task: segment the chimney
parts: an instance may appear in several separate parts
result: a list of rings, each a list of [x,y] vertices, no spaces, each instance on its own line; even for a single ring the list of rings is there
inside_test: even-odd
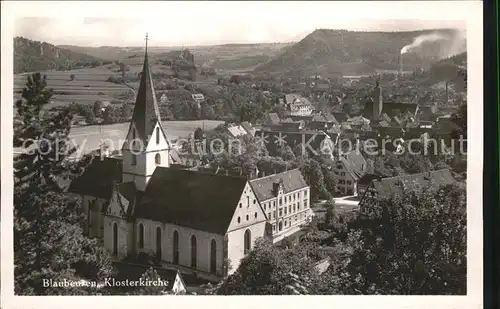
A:
[[[448,84],[448,80],[447,80],[445,85],[446,93],[445,104],[448,104],[449,96]]]

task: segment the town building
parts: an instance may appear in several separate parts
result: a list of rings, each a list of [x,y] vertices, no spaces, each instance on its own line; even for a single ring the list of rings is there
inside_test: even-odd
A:
[[[378,211],[379,200],[388,199],[400,195],[404,189],[415,190],[423,189],[424,187],[429,186],[436,188],[442,185],[449,185],[453,183],[454,179],[449,169],[441,169],[443,170],[431,171],[422,173],[377,179],[372,180],[362,196],[359,204],[361,214],[369,216]]]
[[[299,231],[303,225],[309,222],[313,214],[310,205],[310,189],[298,168],[281,173],[258,178],[251,180],[250,184],[269,222],[272,226],[272,232],[273,242],[277,242]]]
[[[359,151],[354,150],[344,154],[340,154],[334,168],[334,172],[338,179],[338,183],[337,188],[339,193],[343,195],[358,195],[358,181],[366,174],[367,170],[367,162]]]
[[[88,169],[69,186],[69,193],[82,197],[84,209],[87,219],[83,227],[88,236],[99,238],[116,262],[142,252],[154,258],[165,268],[177,269],[181,271],[216,280],[235,271],[241,260],[252,248],[256,239],[263,237],[271,237],[270,225],[254,191],[247,178],[209,174],[171,167],[171,145],[162,126],[150,70],[146,45],[143,69],[131,123],[122,148],[122,157],[94,159]]]
[[[311,115],[314,110],[314,108],[312,104],[305,98],[297,94],[288,94],[286,95],[285,96],[285,102],[287,106],[289,115],[294,116],[304,116]]]

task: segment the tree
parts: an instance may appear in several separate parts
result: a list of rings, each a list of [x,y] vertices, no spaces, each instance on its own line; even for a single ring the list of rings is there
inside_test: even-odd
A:
[[[14,236],[15,290],[16,294],[32,295],[51,294],[89,294],[88,289],[82,288],[58,289],[42,287],[43,279],[64,280],[77,280],[86,276],[90,278],[102,278],[109,275],[111,270],[109,257],[103,251],[99,251],[99,243],[83,236],[80,226],[81,218],[78,214],[81,208],[80,201],[71,198],[64,193],[65,186],[90,162],[91,157],[85,157],[80,160],[67,160],[77,151],[69,142],[68,135],[70,131],[72,114],[68,108],[56,114],[44,112],[43,106],[50,102],[53,90],[46,88],[46,77],[36,73],[29,77],[22,94],[22,99],[16,102],[16,107],[22,123],[14,138],[23,144],[23,153],[16,158],[14,164]],[[101,267],[97,274],[85,272],[92,264]]]
[[[417,294],[421,295],[466,294],[466,195],[464,185],[458,183],[449,186],[436,188],[431,186],[418,190],[404,190],[394,197],[380,200],[378,205],[373,209],[373,213],[368,219],[358,218],[350,227],[360,231],[351,233],[349,241],[354,251],[347,269],[348,273],[345,283],[345,292],[355,294]]]
[[[255,244],[252,250],[241,262],[236,272],[227,278],[226,278],[217,291],[217,295],[290,295],[299,293],[302,294],[317,294],[321,283],[321,279],[314,267],[314,260],[307,256],[306,250],[285,249],[279,248],[273,245],[271,241],[267,239],[258,239]]]
[[[156,286],[151,284],[150,286],[145,286],[138,289],[133,294],[140,295],[159,295],[170,294],[166,286],[161,284],[157,284]],[[150,283],[155,282],[164,281],[159,275],[156,270],[151,267],[141,275],[141,281]]]
[[[197,140],[201,140],[203,137],[203,130],[199,127],[195,130],[194,135],[194,139]]]
[[[458,112],[452,115],[451,120],[457,127],[454,131],[453,129],[452,135],[456,138],[458,138],[461,134],[465,139],[467,136],[467,104],[465,103],[461,105],[460,106]]]
[[[95,101],[92,109],[96,117],[102,117],[103,107],[102,102],[98,100],[99,101]]]

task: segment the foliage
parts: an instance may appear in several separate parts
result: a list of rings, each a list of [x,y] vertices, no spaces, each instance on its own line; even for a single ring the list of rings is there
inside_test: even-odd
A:
[[[14,73],[43,71],[50,70],[68,70],[85,67],[95,67],[103,65],[105,61],[85,54],[72,51],[65,49],[59,48],[55,46],[44,42],[34,41],[21,37],[14,37]]]
[[[91,240],[84,236],[80,227],[81,218],[79,214],[81,210],[80,201],[71,198],[64,193],[67,183],[87,165],[92,158],[86,157],[79,161],[67,160],[75,151],[68,139],[72,117],[69,109],[56,113],[45,112],[43,108],[50,100],[53,91],[46,88],[46,78],[37,73],[29,76],[21,99],[16,104],[18,114],[22,120],[22,124],[15,133],[15,139],[24,144],[24,152],[14,159],[14,235],[15,293],[24,295],[79,294],[89,294],[88,288],[62,288],[42,287],[43,279],[58,281],[65,279],[75,281],[83,278],[97,279],[109,276],[111,269],[110,258],[97,241]]]
[[[282,249],[274,246],[270,240],[266,239],[257,239],[253,249],[241,262],[237,271],[226,279],[218,289],[216,294],[223,295],[289,295],[296,294],[296,290],[300,289],[302,294],[315,294],[315,290],[322,284],[320,277],[313,266],[313,259],[307,256],[306,251]],[[303,288],[296,288],[297,283]]]
[[[435,294],[466,294],[466,194],[462,185],[456,184],[438,189],[425,188],[420,191],[404,191],[404,193],[393,198],[382,200],[369,218],[361,218],[351,225],[360,228],[360,232],[351,232],[350,244],[354,249],[345,283],[345,291],[354,294],[418,294],[422,295]]]

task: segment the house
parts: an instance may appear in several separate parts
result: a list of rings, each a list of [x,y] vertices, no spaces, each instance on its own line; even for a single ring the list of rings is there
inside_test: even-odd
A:
[[[340,155],[334,167],[334,172],[338,177],[338,182],[337,189],[340,194],[347,195],[358,195],[358,187],[357,189],[358,181],[367,173],[367,165],[366,161],[359,151],[354,150],[348,153]]]
[[[256,195],[247,178],[208,174],[171,167],[170,152],[172,147],[162,126],[150,70],[146,45],[143,69],[132,118],[122,149],[122,157],[93,160],[90,167],[69,186],[69,193],[81,197],[86,217],[85,230],[89,236],[99,238],[116,261],[142,253],[153,256],[163,267],[217,280],[237,270],[241,259],[253,248],[256,238],[271,237],[266,215],[257,199]]]
[[[198,106],[199,107],[201,106],[201,102],[202,104],[205,100],[205,98],[203,94],[192,94],[191,96],[194,101]]]
[[[228,133],[234,138],[243,136],[249,134],[243,127],[242,125],[238,125],[232,124],[233,125],[229,125],[227,128]]]
[[[384,178],[373,180],[367,188],[360,201],[360,213],[364,215],[369,215],[377,211],[378,211],[378,202],[383,199],[389,199],[402,193],[404,188],[413,190],[417,190],[429,186],[436,188],[442,185],[449,185],[453,183],[454,179],[449,169],[443,169],[441,170],[433,171],[409,175]]]
[[[293,116],[304,116],[309,115],[313,112],[314,108],[310,102],[305,98],[297,94],[286,94],[285,97],[285,102],[287,106],[289,114]]]
[[[269,113],[268,115],[267,113],[264,119],[264,124],[272,125],[276,125],[280,123],[280,118],[277,113]]]
[[[358,180],[357,186],[358,194],[359,196],[363,196],[364,193],[370,185],[373,180],[383,178],[377,175],[369,173],[366,174]]]
[[[165,92],[161,95],[160,99],[160,103],[165,104],[169,102],[169,100],[168,96],[166,92]]]
[[[311,129],[326,130],[327,130],[335,125],[339,125],[338,121],[337,121],[333,115],[324,113],[321,113],[313,115],[312,121],[308,123],[307,127]]]
[[[249,135],[254,136],[256,131],[256,130],[252,125],[250,122],[244,121],[246,122],[242,122],[241,125],[247,132]]]
[[[267,176],[251,180],[250,184],[265,214],[268,221],[272,226],[272,232],[273,242],[277,242],[299,231],[302,225],[306,224],[311,218],[313,214],[310,205],[310,189],[303,177],[299,169],[294,169],[281,173]]]

